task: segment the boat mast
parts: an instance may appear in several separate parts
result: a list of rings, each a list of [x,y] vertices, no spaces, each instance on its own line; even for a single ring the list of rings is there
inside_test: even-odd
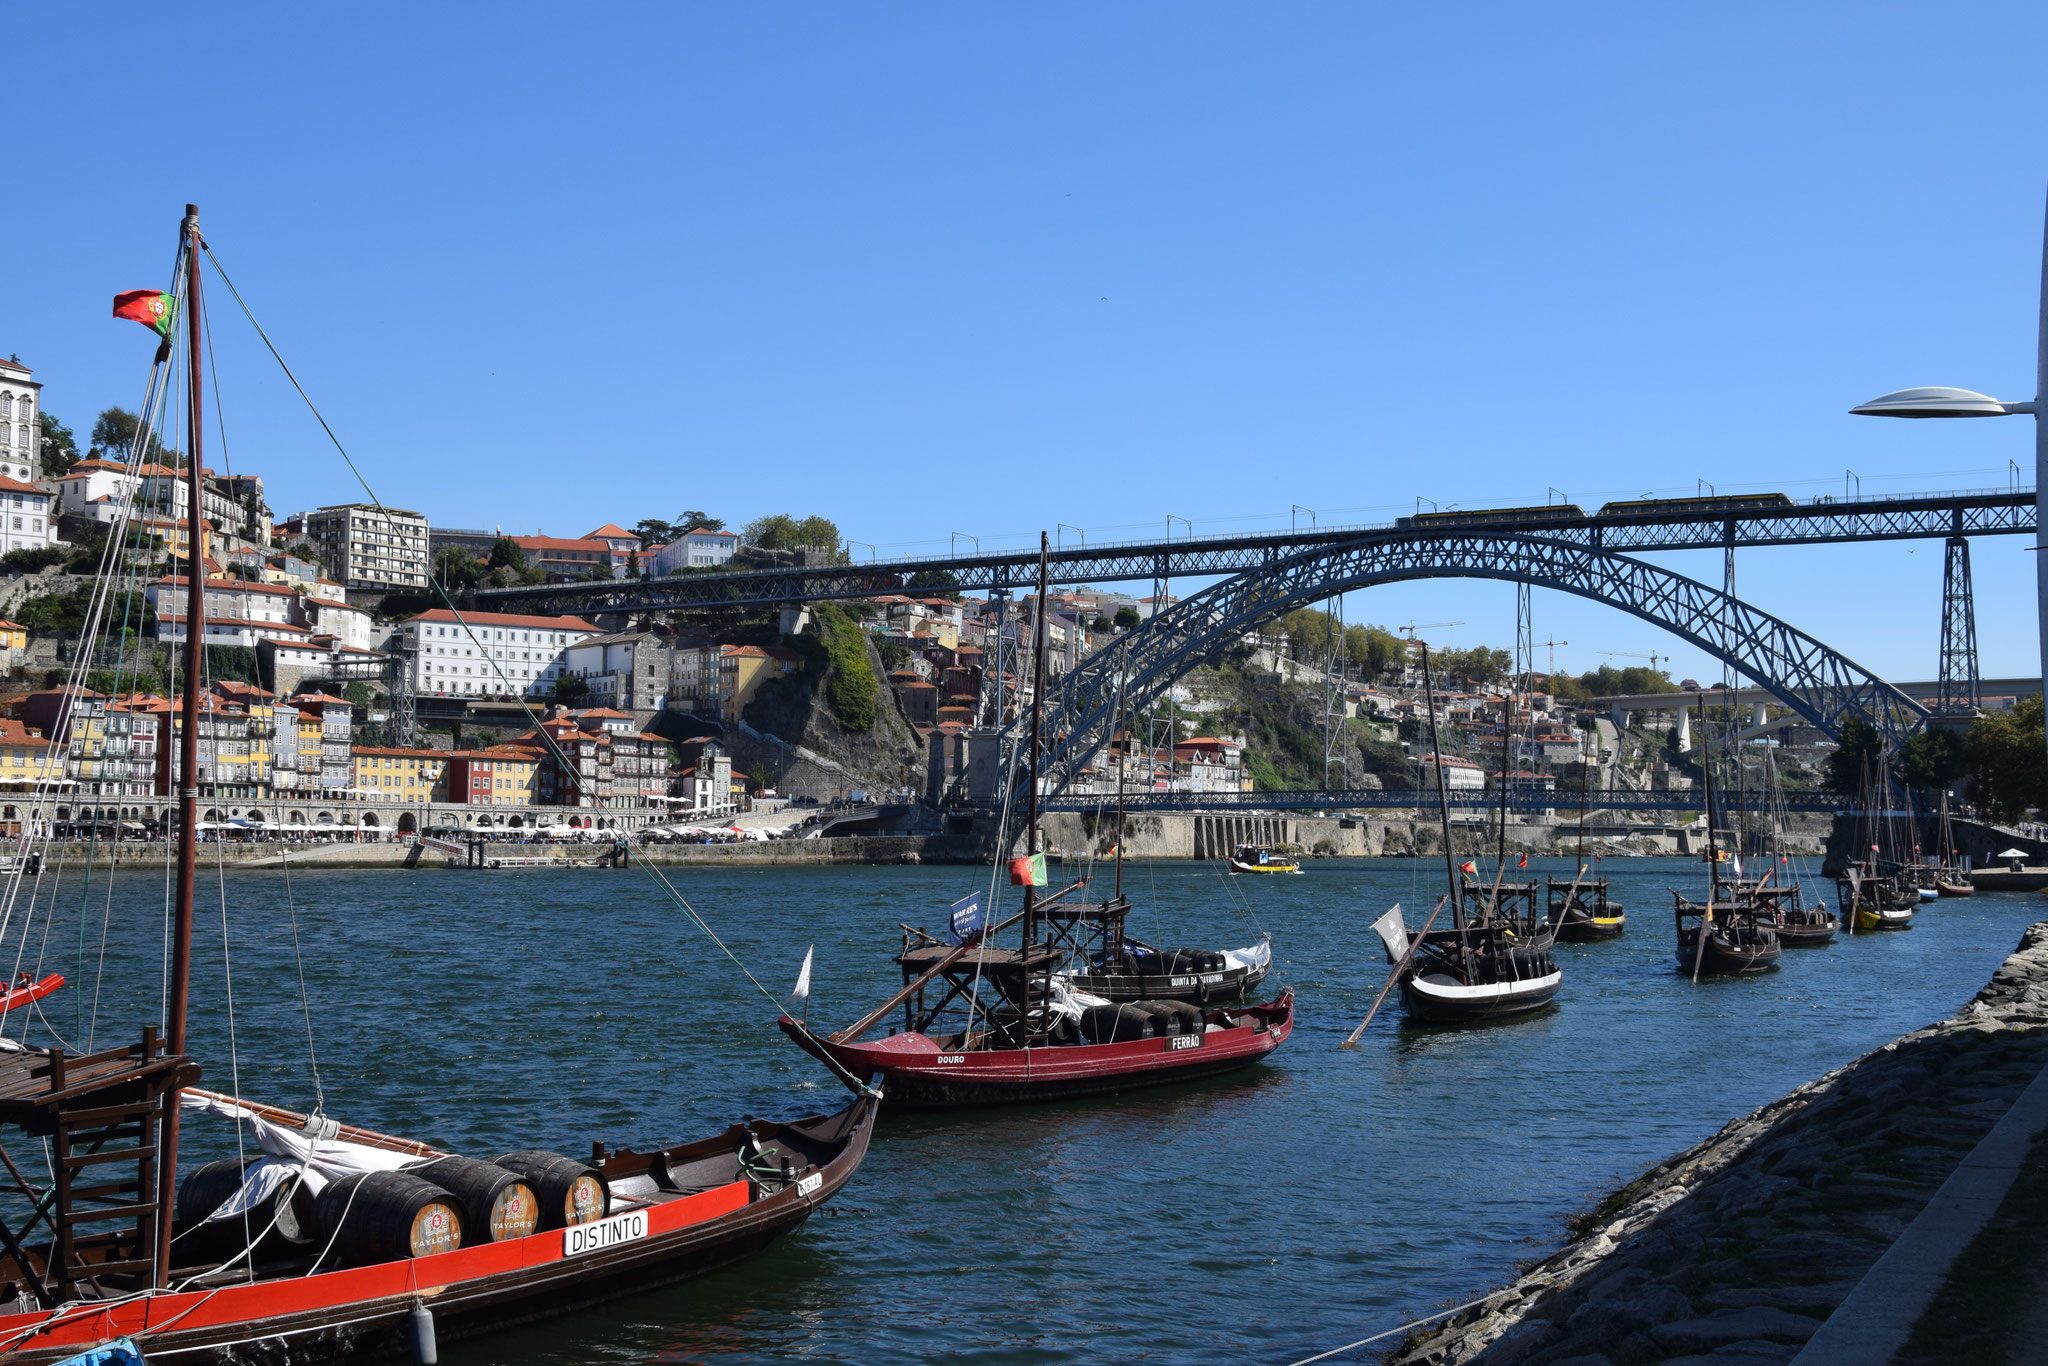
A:
[[[1126,739],[1124,748],[1117,750],[1117,806],[1116,839],[1114,850],[1115,871],[1114,876],[1114,899],[1121,900],[1123,849],[1125,825],[1125,778],[1128,756]],[[1120,684],[1116,725],[1120,731],[1125,727],[1125,690]]]
[[[200,686],[205,628],[203,501],[201,487],[202,449],[202,355],[199,257],[202,246],[196,205],[188,204],[180,229],[186,269],[185,292],[188,376],[187,433],[188,522],[185,660],[180,713],[178,870],[174,906],[166,1049],[173,1057],[186,1052],[188,1002],[194,915],[198,781],[197,769]],[[167,1092],[159,1163],[156,1274],[157,1286],[168,1283],[173,1201],[176,1193],[180,1111],[178,1088]]]
[[[1462,891],[1455,869],[1447,795],[1447,782],[1438,741],[1437,721],[1427,643],[1418,642],[1421,650],[1428,714],[1430,746],[1438,780],[1440,826],[1447,879],[1451,897],[1454,929],[1463,930]],[[1462,933],[1459,941],[1462,955],[1464,944]]]
[[[1707,715],[1703,696],[1698,704],[1701,732],[1701,752],[1704,796],[1707,822],[1707,854],[1710,871],[1708,905],[1710,912],[1718,891],[1719,865],[1715,826],[1715,816],[1711,767],[1712,748],[1707,739]]]
[[[1033,646],[1033,695],[1030,715],[1027,808],[1027,856],[1040,853],[1039,810],[1040,754],[1042,743],[1042,707],[1045,683],[1047,634],[1047,595],[1049,571],[1049,537],[1041,531]],[[1029,951],[1036,943],[1036,886],[1027,878],[1024,894],[1023,915],[1023,939],[1026,963],[1024,975],[1025,991],[1024,1008],[1028,1022],[1029,1003],[1028,970]]]

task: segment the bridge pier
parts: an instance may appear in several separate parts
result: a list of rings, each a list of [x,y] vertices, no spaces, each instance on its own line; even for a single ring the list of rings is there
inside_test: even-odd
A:
[[[1980,709],[1978,658],[1968,539],[1956,535],[1946,541],[1938,691],[1932,719],[1957,722],[1975,719]]]

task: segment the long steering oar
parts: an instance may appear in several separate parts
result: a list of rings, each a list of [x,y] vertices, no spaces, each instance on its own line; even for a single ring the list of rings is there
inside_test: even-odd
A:
[[[1411,938],[1407,948],[1393,968],[1389,976],[1362,1022],[1341,1045],[1344,1049],[1353,1049],[1402,974],[1407,968],[1437,917],[1448,903],[1449,896],[1440,899],[1417,935]]]
[[[1692,972],[1692,983],[1696,986],[1702,966],[1705,946],[1713,921],[1713,905],[1710,892],[1710,900],[1704,909],[1698,935],[1695,960]]]

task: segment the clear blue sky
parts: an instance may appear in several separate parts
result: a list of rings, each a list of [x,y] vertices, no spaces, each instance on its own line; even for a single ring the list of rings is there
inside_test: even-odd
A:
[[[1184,515],[1201,531],[1283,526],[1298,502],[1329,522],[1385,519],[1427,498],[1468,507],[1694,490],[1839,491],[1852,467],[1864,491],[2005,485],[2011,458],[2032,478],[2025,422],[1887,423],[1845,416],[1851,403],[1905,384],[1956,383],[2013,399],[2031,391],[2047,156],[2043,6],[1259,7],[1177,4],[1098,6],[481,6],[215,7],[187,34],[161,6],[33,7],[10,15],[9,120],[16,152],[0,342],[45,380],[47,407],[83,434],[100,407],[137,402],[151,339],[106,317],[112,292],[163,282],[185,200],[385,499],[449,524],[565,535],[699,507],[737,523],[766,512],[823,513],[886,555],[944,547],[952,530],[1011,546],[1065,521],[1095,540],[1145,535]],[[1743,593],[1893,678],[1931,677],[1935,662],[1940,543],[1835,551],[1759,550],[1742,562]],[[263,474],[280,514],[357,493],[214,291],[231,463]],[[2011,539],[1976,546],[1986,672],[2036,672],[2031,558]],[[1359,595],[1353,619],[1466,622],[1432,638],[1507,643],[1514,595],[1506,584],[1436,583]],[[1564,637],[1560,668],[1667,646],[1657,630],[1606,608],[1539,593],[1536,634]],[[1674,556],[1674,568],[1715,579],[1714,556]]]

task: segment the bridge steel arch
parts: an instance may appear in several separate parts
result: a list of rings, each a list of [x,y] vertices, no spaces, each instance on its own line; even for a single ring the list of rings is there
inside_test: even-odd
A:
[[[1419,578],[1466,577],[1510,580],[1563,591],[1614,606],[1667,629],[1743,673],[1831,737],[1852,717],[1864,719],[1894,750],[1929,714],[1921,704],[1807,633],[1716,588],[1641,560],[1561,539],[1478,532],[1396,540],[1370,537],[1281,557],[1205,589],[1126,633],[1048,688],[1042,775],[1047,798],[1060,794],[1106,742],[1116,717],[1120,683],[1127,709],[1142,710],[1165,692],[1192,664],[1219,645],[1286,611],[1348,591]],[[1022,740],[1022,718],[1004,733],[1005,755],[1016,756]]]

